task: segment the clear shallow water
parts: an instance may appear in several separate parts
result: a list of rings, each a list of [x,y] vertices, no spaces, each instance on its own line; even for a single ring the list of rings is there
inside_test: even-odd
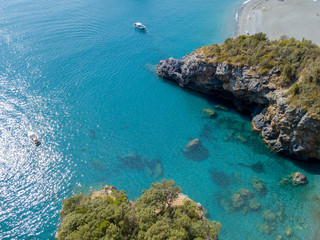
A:
[[[211,119],[203,118],[202,108],[212,108],[219,103],[160,79],[155,75],[155,66],[160,60],[171,56],[180,57],[200,46],[220,42],[233,34],[233,19],[241,1],[236,0],[220,1],[110,1],[94,0],[89,3],[85,1],[49,1],[3,0],[0,4],[0,204],[0,239],[53,239],[58,225],[62,200],[74,194],[110,184],[127,191],[130,198],[134,199],[153,182],[166,178],[174,179],[191,198],[202,203],[208,210],[210,218],[222,222],[221,239],[272,239],[287,226],[291,226],[295,234],[291,239],[314,239],[318,231],[318,219],[319,188],[315,184],[319,179],[320,168],[316,165],[305,165],[294,162],[270,152],[257,134],[251,132],[249,118],[234,111],[217,111],[217,118]],[[252,189],[251,179],[254,175],[264,180],[268,190],[267,195],[258,197],[262,205],[262,210],[244,215],[239,211],[228,213],[218,204],[223,197],[229,199],[232,193],[242,187]],[[270,235],[261,234],[257,228],[257,223],[262,222],[262,211],[267,208],[278,211],[277,201],[283,204],[286,217],[284,221],[276,220],[276,230]],[[210,155],[205,161],[190,160],[183,155],[182,150],[189,140],[198,137]],[[306,172],[311,184],[296,188],[278,185],[280,179],[297,170]],[[140,154],[150,167],[141,168],[141,162],[125,163],[118,158],[134,152]],[[37,132],[44,144],[37,148],[31,145],[26,136],[30,128]],[[134,30],[131,24],[137,20],[147,24],[148,30],[145,34]],[[151,162],[152,158],[162,163],[162,177]],[[261,162],[263,167],[254,170],[244,166]]]

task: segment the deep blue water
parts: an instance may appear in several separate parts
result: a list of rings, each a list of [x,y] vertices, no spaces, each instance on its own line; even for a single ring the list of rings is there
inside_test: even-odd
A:
[[[270,152],[257,134],[251,131],[249,116],[241,115],[228,106],[228,111],[216,110],[217,117],[212,119],[203,118],[202,108],[210,108],[223,103],[180,88],[174,84],[160,79],[155,73],[155,66],[162,59],[169,57],[180,57],[200,46],[221,42],[234,33],[234,17],[241,4],[241,0],[188,0],[164,1],[93,0],[89,1],[1,0],[0,5],[0,239],[53,239],[59,224],[59,214],[62,200],[80,192],[88,192],[109,183],[126,191],[130,199],[135,200],[152,182],[167,178],[175,180],[182,188],[184,193],[207,208],[210,219],[220,221],[223,226],[219,239],[273,239],[278,234],[284,235],[284,229],[290,225],[295,235],[290,239],[316,239],[319,229],[319,212],[320,190],[318,186],[320,168],[316,165],[304,165]],[[254,192],[251,182],[253,175],[263,180],[268,190],[266,194],[257,196],[263,208],[257,212],[240,210],[228,214],[221,206],[220,201],[225,198],[230,199],[232,194],[240,188],[247,188]],[[262,211],[268,209],[278,212],[281,207],[286,218],[273,222],[275,229],[270,235],[260,233],[257,226],[263,222]],[[295,171],[305,172],[310,181],[308,185],[300,187],[284,186],[279,184],[280,179]],[[200,138],[204,149],[195,156],[183,154],[182,149],[193,138]],[[42,142],[40,147],[33,147],[26,136],[31,129],[38,134]],[[132,23],[137,21],[147,24],[148,31],[144,33],[133,29]],[[121,155],[136,154],[132,161],[121,161]],[[256,163],[257,168],[245,167]]]

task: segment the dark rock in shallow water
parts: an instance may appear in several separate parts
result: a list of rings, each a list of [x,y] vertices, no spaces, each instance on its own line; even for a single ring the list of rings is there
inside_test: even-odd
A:
[[[150,176],[155,178],[159,178],[163,176],[163,170],[162,161],[160,159],[156,158],[154,159],[145,163],[147,168],[148,168],[147,172],[148,172]]]
[[[135,169],[137,170],[144,169],[145,165],[144,161],[142,156],[139,155],[136,152],[120,157],[119,158],[121,166],[126,168]]]
[[[92,139],[95,139],[96,137],[96,131],[92,129],[90,129],[89,134]]]
[[[255,176],[253,176],[251,181],[252,183],[253,188],[254,188],[259,195],[263,197],[264,196],[266,195],[268,191],[266,185],[265,187],[264,181]]]
[[[207,140],[211,138],[211,135],[212,131],[210,127],[210,125],[209,127],[207,123],[202,129],[200,134],[200,138]]]
[[[210,154],[209,153],[208,149],[207,149],[201,144],[200,140],[196,138],[190,141],[189,142],[183,149],[182,151],[185,158],[195,161],[202,161],[208,158]]]
[[[261,207],[261,205],[257,199],[258,198],[253,198],[249,200],[248,205],[250,209],[250,210],[254,211],[258,211]]]
[[[186,151],[188,152],[183,151],[183,154],[185,158],[195,161],[201,161],[206,160],[209,156],[210,155],[208,149],[202,146],[198,146],[197,149],[190,151]]]
[[[228,175],[226,173],[217,171],[216,170],[212,170],[210,171],[209,171],[212,182],[221,187],[229,187],[230,183],[230,179]]]
[[[217,140],[216,139],[216,138],[212,136],[213,128],[213,123],[210,122],[210,123],[205,124],[201,130],[200,134],[200,138],[204,140],[213,141]]]
[[[89,148],[87,147],[83,147],[83,149],[82,147],[80,151],[84,153],[85,152],[87,152]]]
[[[264,173],[265,171],[265,169],[263,163],[260,161],[257,162],[253,164],[248,164],[248,165],[243,163],[239,163],[238,165],[249,168],[253,171],[257,173]]]
[[[104,171],[106,169],[106,165],[105,164],[102,160],[98,159],[91,159],[91,163],[92,167],[101,171]]]

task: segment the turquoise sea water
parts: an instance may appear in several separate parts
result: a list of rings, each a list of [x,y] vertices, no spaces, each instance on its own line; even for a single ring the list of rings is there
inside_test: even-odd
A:
[[[315,184],[319,181],[320,166],[299,163],[270,152],[257,134],[251,131],[249,116],[242,115],[227,106],[228,111],[216,110],[217,117],[212,119],[203,118],[202,108],[210,108],[223,103],[180,88],[174,84],[160,79],[155,73],[155,65],[162,59],[169,57],[180,57],[200,46],[220,42],[233,35],[235,13],[241,5],[241,0],[160,1],[96,0],[89,1],[1,0],[0,8],[0,239],[53,239],[59,224],[59,214],[62,200],[79,192],[88,192],[109,183],[126,191],[132,201],[153,182],[165,178],[174,179],[187,195],[204,205],[210,218],[221,222],[223,226],[220,236],[221,240],[272,239],[279,233],[285,238],[284,229],[289,226],[295,234],[289,239],[317,239],[319,228],[319,210],[320,188]],[[249,189],[254,193],[263,208],[259,210],[245,212],[245,208],[229,213],[222,206],[240,187]],[[310,181],[308,185],[300,187],[279,184],[280,179],[295,171],[305,172]],[[189,140],[199,138],[207,151],[203,151],[194,156],[183,154],[182,150]],[[254,176],[264,181],[268,190],[258,196],[251,183]],[[38,134],[42,142],[40,147],[33,147],[26,136],[31,129]],[[276,212],[276,219],[272,223],[262,220],[262,213],[266,208]],[[276,228],[271,234],[262,234],[258,229],[259,223],[265,223]],[[144,33],[133,29],[132,22],[140,21],[147,25],[148,31]],[[130,153],[132,158],[120,158]]]

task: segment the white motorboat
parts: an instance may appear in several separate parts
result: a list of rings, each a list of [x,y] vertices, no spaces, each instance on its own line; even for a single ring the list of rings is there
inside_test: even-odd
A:
[[[138,22],[137,22],[133,24],[134,27],[140,30],[146,30],[146,28],[142,23]]]
[[[36,146],[39,146],[41,143],[37,136],[34,132],[28,132],[28,137],[32,143]]]

